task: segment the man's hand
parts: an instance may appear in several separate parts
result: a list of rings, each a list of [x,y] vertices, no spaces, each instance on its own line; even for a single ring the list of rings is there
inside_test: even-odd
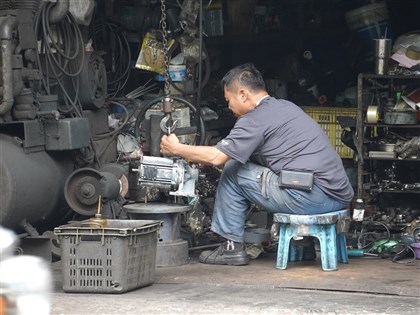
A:
[[[192,162],[218,166],[227,162],[230,158],[230,157],[213,146],[202,146],[188,145],[180,143],[179,140],[175,134],[171,134],[169,135],[164,135],[161,139],[160,150],[162,154],[165,154],[180,157],[190,162]]]
[[[171,155],[177,155],[176,150],[177,146],[180,144],[179,140],[175,134],[171,134],[169,135],[165,135],[161,138],[160,149],[161,153]]]

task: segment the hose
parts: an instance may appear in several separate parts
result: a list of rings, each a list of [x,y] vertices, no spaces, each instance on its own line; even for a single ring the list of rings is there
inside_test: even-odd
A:
[[[63,96],[67,109],[59,108],[60,113],[82,117],[82,112],[81,105],[78,98],[80,83],[78,77],[83,69],[85,55],[83,38],[77,23],[72,15],[68,14],[61,19],[58,23],[54,25],[54,30],[50,26],[52,23],[50,19],[51,13],[56,4],[50,2],[43,4],[35,17],[34,23],[35,27],[35,33],[40,38],[41,44],[41,48],[36,51],[36,59],[37,65],[42,74],[42,83],[47,94],[52,94],[52,88],[58,86]],[[64,81],[65,77],[70,79],[76,92],[73,99],[69,94]],[[41,59],[41,54],[45,54],[45,66]]]
[[[98,23],[94,24],[89,35],[90,39],[95,50],[105,50],[110,57],[111,55],[111,64],[107,65],[107,79],[108,77],[107,87],[109,98],[114,98],[122,95],[129,78],[131,67],[131,53],[128,41],[125,35],[115,23],[107,22],[104,24]]]

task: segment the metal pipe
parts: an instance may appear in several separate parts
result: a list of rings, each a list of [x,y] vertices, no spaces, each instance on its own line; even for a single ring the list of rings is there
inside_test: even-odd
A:
[[[59,22],[68,14],[69,10],[69,0],[57,0],[56,4],[55,4],[50,13],[49,17],[49,21],[52,25]]]
[[[19,69],[14,69],[13,72],[13,96],[15,97],[19,95],[24,87],[24,84],[22,80],[22,71]],[[1,85],[0,88],[0,96],[2,97],[4,93],[3,92],[4,89]]]
[[[18,26],[18,21],[15,17],[9,16],[4,18],[1,24],[0,31],[1,44],[2,66],[2,78],[4,87],[3,94],[3,100],[0,106],[0,116],[1,116],[9,112],[13,105],[14,100],[13,93],[13,77],[12,60],[13,48],[11,38],[12,40],[12,33]]]

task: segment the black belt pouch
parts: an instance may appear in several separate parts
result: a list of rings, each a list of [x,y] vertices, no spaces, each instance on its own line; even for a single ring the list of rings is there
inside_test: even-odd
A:
[[[302,190],[311,191],[313,187],[313,184],[314,174],[310,172],[291,171],[287,170],[282,170],[280,176],[280,187],[296,189]]]

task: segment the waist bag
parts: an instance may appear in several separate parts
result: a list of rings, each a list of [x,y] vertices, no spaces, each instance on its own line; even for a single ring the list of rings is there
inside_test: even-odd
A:
[[[280,187],[297,189],[302,190],[311,191],[313,187],[314,174],[310,172],[292,171],[286,170],[282,170],[280,176]]]

